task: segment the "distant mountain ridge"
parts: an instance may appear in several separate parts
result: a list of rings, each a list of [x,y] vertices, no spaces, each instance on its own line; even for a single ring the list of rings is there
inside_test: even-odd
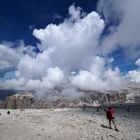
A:
[[[65,96],[63,96],[60,94],[51,94],[50,92],[49,96],[53,96],[52,97],[53,100],[48,100],[47,98],[48,94],[46,94],[46,97],[42,99],[37,98],[33,92],[18,91],[10,92],[10,95],[7,94],[8,90],[6,93],[5,98],[3,97],[2,99],[4,100],[0,100],[0,108],[20,109],[23,108],[38,108],[38,109],[42,108],[65,107],[77,107],[85,105],[88,106],[95,106],[107,104],[112,104],[135,103],[140,103],[140,87],[132,85],[122,90],[115,91],[83,91],[85,94],[79,98],[71,99]]]
[[[49,100],[45,101],[37,98],[31,93],[26,92],[26,93],[15,94],[10,96],[7,96],[6,100],[3,101],[3,108],[17,109],[24,108],[43,108],[60,107],[76,107],[85,105],[88,106],[96,106],[102,104],[106,104],[114,102],[125,102],[126,98],[126,95],[123,93],[118,93],[108,94],[110,93],[105,94],[100,92],[96,92],[92,93],[93,92],[87,92],[86,94],[79,98],[75,99],[70,99],[66,97],[59,95],[58,97],[56,94],[55,99],[53,100]],[[56,97],[57,96],[57,99]]]

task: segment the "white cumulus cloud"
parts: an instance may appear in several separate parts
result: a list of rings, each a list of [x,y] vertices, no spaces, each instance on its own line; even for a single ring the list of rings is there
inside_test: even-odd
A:
[[[116,1],[111,0],[105,1],[107,0],[100,0],[98,5],[98,9],[105,17],[105,21],[108,23],[110,23],[109,30],[109,35],[105,36],[103,40],[101,45],[103,46],[102,52],[107,54],[115,50],[119,47],[121,46],[129,57],[136,58],[140,56],[140,47],[139,49],[140,43],[140,38],[139,40],[140,32],[140,26],[139,28],[140,22],[140,7],[139,9],[140,1],[138,0],[115,0]],[[110,24],[113,22],[115,22],[115,24]]]
[[[115,68],[115,70],[110,69],[112,68],[105,68],[105,65],[106,63],[104,58],[96,57],[95,58],[96,61],[94,61],[93,65],[89,71],[83,70],[81,70],[78,74],[71,77],[71,81],[72,85],[73,85],[79,88],[79,89],[86,90],[115,90],[123,87],[126,86],[126,80],[122,78],[122,76],[120,70],[117,68]]]
[[[135,70],[129,71],[126,77],[130,79],[130,81],[137,83],[139,83],[140,81],[140,57],[136,62],[135,64],[139,67]]]
[[[9,53],[13,57],[5,62],[16,66],[15,78],[7,80],[0,82],[0,88],[9,88],[29,90],[33,90],[38,91],[39,94],[49,92],[57,87],[61,87],[62,93],[63,95],[68,94],[69,97],[72,92],[72,98],[77,93],[76,97],[83,94],[83,92],[77,90],[106,90],[122,88],[126,84],[126,80],[122,76],[121,72],[116,66],[113,70],[111,64],[114,59],[112,58],[101,56],[100,50],[104,49],[99,46],[100,42],[100,38],[105,26],[104,20],[100,16],[97,12],[93,12],[86,14],[80,7],[76,7],[73,5],[69,7],[69,17],[67,18],[61,23],[57,25],[55,24],[51,24],[47,25],[45,29],[34,29],[33,34],[40,42],[36,45],[40,51],[39,53],[35,54],[31,48],[33,46],[19,47],[20,52],[26,52],[19,56],[18,60],[18,54],[12,49],[8,49]],[[18,61],[12,62],[10,61],[15,59]],[[3,56],[2,56],[3,60],[7,59]],[[139,61],[136,63],[139,64]],[[7,53],[7,51],[4,52]]]

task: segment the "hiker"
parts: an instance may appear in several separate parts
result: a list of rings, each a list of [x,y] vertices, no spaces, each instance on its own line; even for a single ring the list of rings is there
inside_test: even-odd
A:
[[[83,107],[83,111],[85,111],[86,105],[84,103]]]
[[[130,112],[129,108],[127,108],[127,112]]]
[[[115,115],[115,110],[111,107],[107,108],[109,109],[103,110],[106,112],[106,116],[109,121],[109,128],[112,129],[111,125],[111,121],[112,122],[115,128],[115,131],[119,131],[116,126],[115,122],[114,118],[115,120],[114,113]]]
[[[97,112],[99,112],[99,107],[97,107]]]

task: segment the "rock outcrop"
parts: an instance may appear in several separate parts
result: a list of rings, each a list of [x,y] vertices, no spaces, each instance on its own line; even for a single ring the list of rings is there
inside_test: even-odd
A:
[[[33,95],[32,97],[32,94],[15,94],[17,95],[7,96],[7,97],[4,104],[4,108],[13,109],[30,108],[32,108],[34,103],[35,103],[35,99]]]
[[[44,100],[46,101],[37,98],[31,93],[19,93],[11,96],[7,96],[7,97],[4,103],[4,108],[11,109],[19,109],[23,108],[23,109],[27,108],[27,109],[31,108],[35,108],[39,109],[41,108],[64,107],[74,107],[83,106],[83,104],[88,105],[86,106],[91,106],[107,104],[114,103],[120,103],[125,102],[126,98],[126,93],[122,92],[124,93],[115,92],[111,91],[107,93],[94,91],[95,92],[86,92],[85,95],[79,98],[71,100],[69,98],[59,95],[60,96],[55,95],[54,100]]]

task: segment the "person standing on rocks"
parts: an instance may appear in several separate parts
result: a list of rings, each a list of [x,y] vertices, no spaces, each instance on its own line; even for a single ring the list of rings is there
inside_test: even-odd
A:
[[[115,128],[115,131],[119,131],[116,126],[115,122],[114,118],[115,120],[114,113],[115,115],[115,110],[111,107],[109,107],[109,108],[105,110],[107,119],[108,119],[109,123],[109,128],[112,129],[111,125],[111,121],[112,122]]]
[[[97,107],[97,112],[99,112],[99,107]]]
[[[86,105],[84,103],[83,107],[83,111],[85,111]]]

